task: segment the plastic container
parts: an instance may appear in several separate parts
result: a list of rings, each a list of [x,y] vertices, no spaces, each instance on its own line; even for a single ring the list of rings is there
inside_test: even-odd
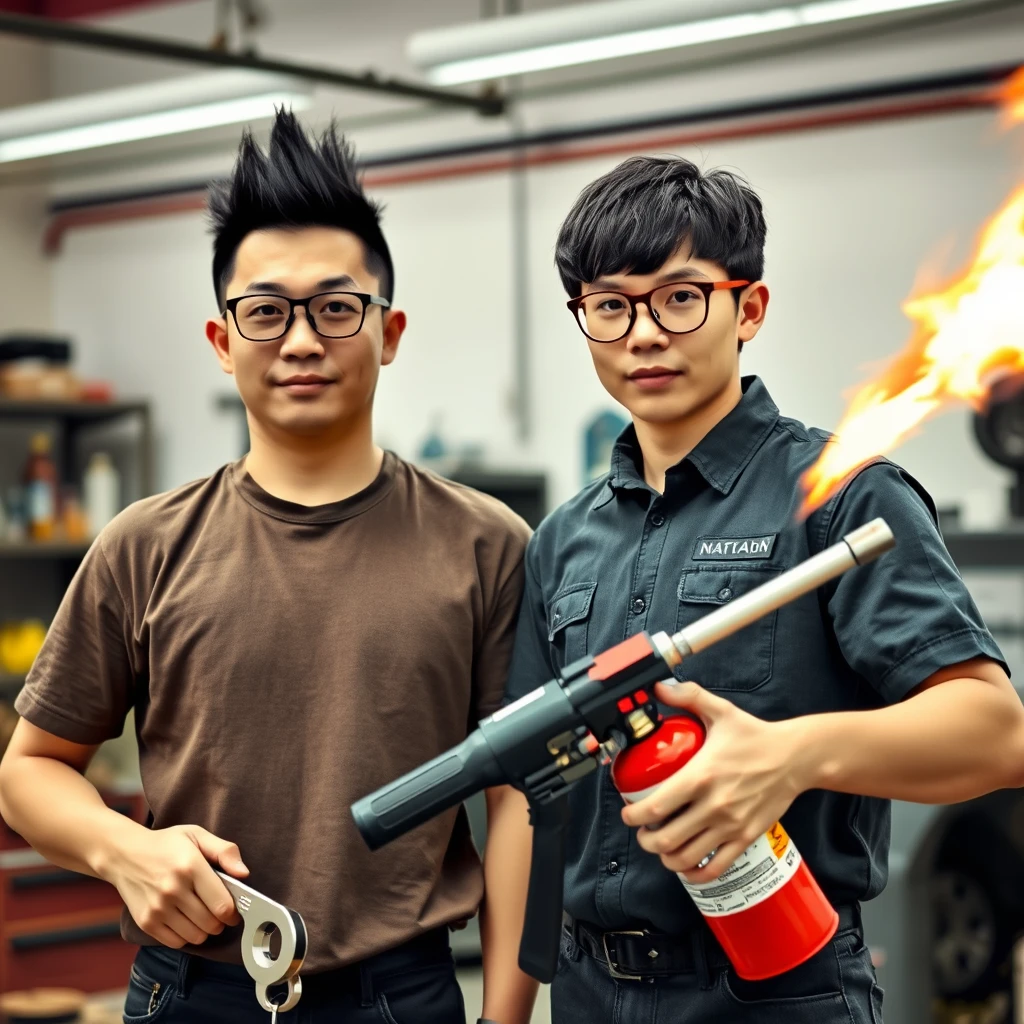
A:
[[[104,452],[96,452],[91,458],[85,474],[83,488],[85,514],[91,536],[95,536],[120,512],[120,477],[108,454]]]

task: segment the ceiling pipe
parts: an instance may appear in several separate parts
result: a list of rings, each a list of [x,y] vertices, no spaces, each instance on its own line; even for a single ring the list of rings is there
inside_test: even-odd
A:
[[[499,94],[474,95],[432,87],[391,77],[380,77],[371,70],[359,74],[326,67],[266,58],[250,53],[233,53],[85,25],[23,15],[0,13],[0,33],[121,53],[136,56],[146,56],[216,67],[242,68],[289,76],[317,83],[427,101],[437,104],[475,110],[480,114],[494,116],[504,112],[506,100]]]

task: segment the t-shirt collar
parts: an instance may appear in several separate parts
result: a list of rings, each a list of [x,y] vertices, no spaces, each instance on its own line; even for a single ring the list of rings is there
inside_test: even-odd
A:
[[[375,479],[363,490],[343,500],[315,506],[306,506],[279,498],[264,490],[246,470],[244,457],[230,466],[230,477],[241,497],[251,506],[261,512],[282,521],[303,524],[320,524],[338,522],[354,517],[370,509],[386,496],[395,481],[397,457],[389,451],[385,451],[380,469]]]
[[[718,422],[687,456],[667,471],[667,478],[677,473],[689,462],[709,484],[723,494],[728,494],[738,478],[778,421],[779,411],[760,378],[752,375],[741,379],[742,396],[737,406]],[[613,448],[609,484],[613,490],[636,489],[650,489],[643,476],[643,457],[634,427],[631,423],[618,438]]]

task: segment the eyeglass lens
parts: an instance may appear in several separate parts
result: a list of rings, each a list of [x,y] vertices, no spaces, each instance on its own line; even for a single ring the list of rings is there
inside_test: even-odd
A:
[[[578,306],[577,315],[585,334],[595,341],[606,342],[619,340],[629,332],[632,319],[631,302],[625,295],[613,292],[597,292],[586,295]],[[700,328],[706,314],[707,300],[702,289],[674,282],[658,289],[651,295],[650,312],[665,329],[674,333],[684,333]]]
[[[250,295],[244,297],[237,303],[234,313],[239,332],[247,339],[259,341],[275,340],[286,332],[291,311],[290,303],[278,295]],[[324,293],[310,300],[308,310],[318,333],[329,338],[344,338],[356,334],[361,326],[364,314],[364,304],[357,295],[349,293]]]

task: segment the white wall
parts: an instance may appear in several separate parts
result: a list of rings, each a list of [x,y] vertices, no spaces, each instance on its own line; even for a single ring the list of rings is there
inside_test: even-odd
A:
[[[774,294],[767,326],[742,357],[746,369],[762,375],[785,412],[820,426],[835,427],[844,407],[843,394],[863,379],[867,367],[900,350],[910,331],[899,305],[912,291],[919,269],[949,244],[952,270],[969,254],[977,230],[1024,173],[1020,139],[996,133],[993,113],[981,112],[723,143],[682,152],[706,165],[740,168],[763,195],[770,225],[766,272]],[[555,500],[564,500],[580,485],[580,430],[587,417],[610,403],[593,376],[584,342],[567,313],[550,257],[558,225],[581,186],[616,163],[618,157],[539,168],[529,174],[533,442],[523,450],[516,445],[509,405],[511,374],[509,187],[507,175],[496,174],[380,190],[397,269],[397,299],[410,315],[410,327],[397,363],[383,371],[377,409],[379,435],[404,455],[414,455],[436,410],[444,410],[445,433],[456,442],[481,441],[495,461],[534,464],[550,472]],[[212,309],[208,238],[197,214],[71,232],[55,265],[56,323],[80,338],[84,370],[113,377],[125,392],[154,395],[161,446],[161,485],[167,487],[211,470],[235,450],[234,424],[213,408],[213,396],[227,388],[202,335],[202,322]],[[1000,490],[1005,475],[982,458],[969,434],[967,413],[955,410],[930,424],[896,456],[930,488],[940,504],[957,502],[968,488]]]
[[[0,334],[19,329],[44,330],[51,324],[50,267],[42,253],[41,238],[46,223],[48,196],[45,181],[0,187]],[[47,94],[49,69],[45,51],[41,46],[23,44],[10,37],[0,35],[0,108],[36,101]]]
[[[993,111],[981,111],[676,148],[706,166],[731,166],[747,176],[764,198],[769,221],[768,272],[774,295],[767,327],[743,355],[745,369],[763,375],[784,411],[820,426],[835,427],[843,410],[843,394],[863,379],[866,366],[898,352],[910,332],[899,306],[912,290],[919,270],[946,247],[951,271],[967,256],[980,226],[1024,175],[1024,128],[1001,134]],[[397,362],[383,372],[377,407],[379,437],[405,455],[413,455],[440,408],[446,435],[456,443],[482,442],[494,463],[540,466],[550,473],[554,500],[567,499],[581,483],[581,426],[591,414],[611,404],[594,379],[583,341],[569,318],[551,261],[557,227],[581,187],[621,156],[538,167],[528,175],[532,441],[518,445],[510,409],[512,376],[510,188],[508,174],[498,173],[378,189],[397,266],[397,300],[410,314],[410,327]],[[78,336],[84,369],[111,377],[124,392],[152,395],[156,406],[162,487],[211,471],[236,450],[235,424],[213,408],[213,397],[227,388],[202,337],[202,323],[212,309],[208,237],[198,214],[71,231],[54,266],[54,322]],[[634,82],[533,99],[522,109],[528,127],[552,127],[1008,61],[1024,52],[1023,6],[990,17],[796,55],[646,80],[639,61]],[[1007,477],[977,452],[964,411],[937,419],[896,454],[944,505],[980,488],[1000,502]],[[402,124],[359,122],[352,135],[362,154],[386,152],[504,130],[501,124],[455,113]],[[380,0],[370,39],[365,24],[347,23],[346,47],[333,55],[355,67],[373,58],[386,69],[401,72],[401,41],[411,29],[403,0]],[[107,166],[88,179],[78,175],[54,183],[59,193],[114,187],[142,187],[154,177],[190,179],[199,164],[169,155],[160,166]],[[153,20],[211,6],[205,2],[157,9],[119,20],[119,26],[162,30]],[[303,0],[281,33],[281,53],[300,46],[302,17],[315,13],[316,0]],[[230,167],[230,147],[203,156],[205,174]],[[345,93],[322,96],[314,122],[333,104],[344,119],[348,109]],[[73,91],[75,76],[67,65],[59,75],[60,91]],[[467,0],[445,0],[449,16],[470,9]],[[176,301],[159,301],[171,284]],[[87,66],[77,74],[92,85]]]

